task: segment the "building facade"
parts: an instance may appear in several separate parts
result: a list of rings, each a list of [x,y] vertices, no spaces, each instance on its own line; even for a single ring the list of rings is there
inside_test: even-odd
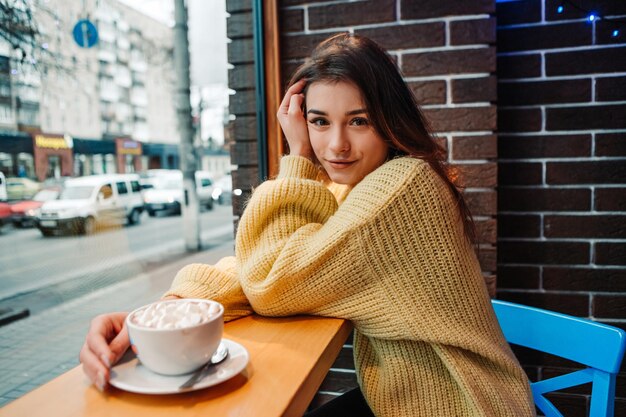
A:
[[[41,180],[53,176],[137,171],[151,167],[174,168],[178,166],[177,145],[179,141],[173,95],[172,28],[114,0],[89,0],[82,2],[50,1],[32,6],[33,17],[40,33],[37,39],[41,51],[22,63],[8,44],[0,45],[0,125],[4,140],[0,140],[0,169],[8,175],[23,175]],[[88,19],[97,27],[98,41],[92,48],[81,48],[74,39],[72,28],[82,19]]]

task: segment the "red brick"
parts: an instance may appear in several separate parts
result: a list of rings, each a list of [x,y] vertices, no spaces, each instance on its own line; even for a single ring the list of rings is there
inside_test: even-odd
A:
[[[596,188],[594,194],[594,209],[598,211],[619,211],[626,212],[626,188],[612,188]]]
[[[588,189],[573,189],[567,188],[563,189],[555,188],[508,188],[504,187],[499,190],[498,197],[498,206],[500,211],[540,212],[543,211],[589,211],[591,208],[591,191]]]
[[[626,265],[626,243],[620,242],[597,242],[595,245],[595,263],[599,265]],[[625,270],[621,270],[622,274]]]
[[[595,87],[596,93],[596,101],[615,101],[626,100],[626,76],[622,76],[620,77],[607,77],[597,78]]]
[[[498,25],[503,26],[515,24],[539,22],[541,21],[541,1],[512,1],[510,2],[496,2],[496,13],[498,21]]]
[[[251,11],[252,9],[252,1],[250,0],[230,0],[224,3],[226,3],[226,9],[229,13],[245,11]]]
[[[428,0],[422,0],[418,2],[414,0],[400,0],[401,19],[415,19],[452,16],[482,14],[489,14],[495,11],[494,0],[454,1]]]
[[[549,81],[504,82],[498,82],[498,104],[506,106],[561,103],[591,102],[591,79],[584,79]]]
[[[300,32],[304,31],[304,9],[279,9],[279,25],[281,33],[296,32]]]
[[[589,50],[579,51],[546,53],[545,57],[546,63],[546,73],[548,76],[561,75],[566,75],[620,72],[626,71],[626,46],[624,47],[594,48]]]
[[[535,289],[539,289],[540,277],[540,271],[539,267],[525,266],[517,266],[499,265],[497,271],[498,273],[497,288]]]
[[[416,24],[396,25],[388,27],[355,30],[356,34],[363,35],[374,40],[387,50],[399,50],[413,48],[430,47],[443,46],[445,43],[445,24],[442,22],[433,22],[435,23]]]
[[[227,37],[232,40],[239,38],[246,37],[253,37],[252,12],[248,12],[246,13],[235,13],[231,14],[227,21]]]
[[[525,55],[501,56],[497,56],[497,61],[498,75],[499,79],[507,79],[537,77],[541,75],[541,56],[538,54],[523,54]]]
[[[579,268],[573,268],[545,267],[543,271],[543,289],[550,291],[577,291],[600,292],[626,292],[626,271],[615,269]]]
[[[281,59],[306,58],[310,56],[314,48],[322,41],[339,32],[335,32],[333,33],[310,34],[304,35],[299,35],[281,36],[280,42],[281,48]]]
[[[578,157],[591,156],[591,135],[586,134],[582,135],[548,135],[526,136],[510,136],[498,135],[498,157],[501,159],[541,158],[560,157]],[[596,152],[597,150],[597,137],[596,139]]]
[[[497,184],[497,164],[493,163],[483,163],[479,164],[453,164],[460,169],[461,175],[461,182],[465,187],[472,188],[484,188],[495,187]]]
[[[417,99],[418,104],[422,105],[429,104],[444,104],[446,101],[446,82],[442,80],[435,81],[411,82],[407,83]]]
[[[406,76],[423,76],[445,74],[480,73],[495,71],[495,48],[494,47],[484,48],[457,50],[408,54],[404,55],[403,59],[402,70]]]
[[[590,260],[589,257],[589,244],[585,242],[538,241],[499,241],[498,246],[498,263],[505,263],[528,264],[544,264],[548,265],[561,264],[588,264]]]
[[[501,187],[519,185],[531,185],[542,184],[542,167],[540,163],[535,163],[515,162],[513,163],[500,161],[498,165],[498,185]]]
[[[495,18],[463,20],[450,22],[450,40],[452,45],[486,44],[495,44],[496,40],[496,22]]]
[[[255,69],[253,64],[240,64],[228,70],[228,87],[235,90],[239,91],[243,89],[253,89],[255,86]]]
[[[549,184],[623,184],[626,177],[626,164],[622,161],[583,161],[581,162],[548,162],[546,165],[546,182]]]
[[[237,115],[237,119],[233,121],[233,136],[236,141],[245,140],[250,140],[257,141],[257,133],[256,116],[243,116]]]
[[[594,317],[601,318],[622,319],[626,318],[626,295],[594,295],[592,302],[592,313]]]
[[[313,3],[326,2],[329,0],[279,0],[279,4],[282,8],[283,7],[306,4]]]
[[[546,109],[546,130],[573,130],[580,129],[584,130],[595,129],[621,129],[626,128],[626,104],[618,105],[604,105],[584,106],[557,108],[550,108]]]
[[[595,140],[595,156],[626,156],[626,133],[615,133],[605,134],[597,133]]]
[[[468,78],[458,79],[452,80],[452,100],[456,103],[481,102],[495,102],[497,98],[497,84],[495,76],[488,76],[490,77]]]
[[[285,82],[282,84],[286,85],[291,78],[291,77],[295,72],[298,67],[303,63],[304,63],[304,59],[297,60],[281,61],[281,76]],[[283,91],[285,90],[283,87]]]
[[[245,190],[240,196],[232,195],[233,215],[236,217],[240,217],[243,213],[246,204],[249,200],[251,196],[251,192]],[[235,231],[238,226],[238,219],[235,223]],[[233,182],[234,188],[238,188],[234,184]]]
[[[495,248],[480,248],[478,254],[478,258],[481,268],[482,272],[489,271],[494,271],[497,269],[496,258],[497,253]]]
[[[467,204],[473,216],[489,216],[497,214],[497,196],[495,191],[465,191],[463,194]]]
[[[498,214],[498,215],[498,236],[506,238],[525,238],[540,237],[541,229],[541,220],[539,215],[522,215]]]
[[[626,215],[580,215],[576,216],[562,215],[546,215],[544,218],[544,235],[547,237],[597,238],[617,239],[626,238]]]
[[[498,130],[502,132],[532,132],[541,130],[542,124],[542,115],[540,109],[506,109],[498,108]]]
[[[589,295],[567,294],[552,292],[507,292],[499,293],[499,298],[504,300],[540,308],[580,317],[589,317]]]
[[[239,64],[254,63],[254,49],[253,42],[252,38],[243,38],[241,39],[236,39],[231,42],[227,45],[228,57],[228,62],[231,64]]]
[[[450,108],[424,109],[424,114],[427,120],[429,121],[434,132],[475,131],[496,130],[496,110],[495,106],[480,107],[460,107]]]
[[[487,220],[479,220],[475,221],[477,243],[486,243],[495,244],[497,239],[497,223],[495,219],[489,219]]]
[[[243,167],[239,166],[237,169],[232,171],[232,175],[233,189],[238,188],[246,191],[250,190],[260,184],[258,167],[254,166]]]
[[[452,155],[453,159],[458,160],[487,159],[497,157],[497,139],[495,135],[485,135],[481,136],[458,136],[452,137]]]
[[[395,10],[396,12],[395,0],[365,0],[365,1],[345,3],[331,4],[320,6],[311,6],[308,8],[309,22],[309,29],[319,29],[360,25],[371,23],[379,23],[388,22],[396,20]]]
[[[250,164],[250,161],[257,161],[258,155],[258,145],[256,141],[237,141],[232,145],[231,150],[231,163],[234,165],[245,165]]]
[[[527,27],[499,28],[497,33],[498,39],[498,51],[503,52],[536,50],[543,50],[547,49],[590,45],[592,42],[592,26],[584,22],[577,22],[549,25],[543,25]]]
[[[256,98],[254,90],[239,90],[233,95],[229,97],[229,105],[231,113],[238,115],[256,115]]]

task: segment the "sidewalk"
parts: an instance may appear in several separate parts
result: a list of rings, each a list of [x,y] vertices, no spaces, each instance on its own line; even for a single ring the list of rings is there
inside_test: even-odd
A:
[[[229,241],[221,245],[177,260],[148,273],[142,273],[135,277],[99,290],[49,309],[44,312],[18,321],[0,328],[0,403],[0,407],[34,389],[79,364],[78,356],[91,319],[98,314],[114,311],[128,311],[159,298],[169,286],[177,271],[185,265],[196,262],[212,264],[224,256],[232,255],[234,250],[234,241]]]

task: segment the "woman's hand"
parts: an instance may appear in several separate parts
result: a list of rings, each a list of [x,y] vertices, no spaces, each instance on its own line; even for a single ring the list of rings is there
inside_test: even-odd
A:
[[[127,330],[125,324],[125,319],[128,313],[124,312],[99,315],[93,319],[84,344],[79,355],[79,359],[83,366],[83,370],[92,382],[102,391],[110,377],[110,366],[118,361],[128,348],[130,344]]]
[[[303,79],[295,83],[287,90],[277,113],[277,117],[290,148],[290,155],[302,156],[314,160],[314,156],[309,137],[306,119],[306,115],[303,114],[302,107],[304,100],[304,94],[301,93],[306,84],[306,80]]]

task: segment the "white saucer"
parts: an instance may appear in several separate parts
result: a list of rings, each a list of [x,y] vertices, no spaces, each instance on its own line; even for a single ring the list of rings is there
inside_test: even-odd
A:
[[[230,379],[244,370],[249,360],[249,355],[247,351],[242,345],[227,339],[222,339],[229,352],[227,358],[222,362],[214,366],[199,380],[192,387],[179,389],[190,377],[193,373],[175,376],[160,375],[149,370],[141,364],[133,352],[129,349],[119,362],[112,367],[109,383],[115,387],[130,392],[146,394],[172,394],[193,391],[213,386]]]

